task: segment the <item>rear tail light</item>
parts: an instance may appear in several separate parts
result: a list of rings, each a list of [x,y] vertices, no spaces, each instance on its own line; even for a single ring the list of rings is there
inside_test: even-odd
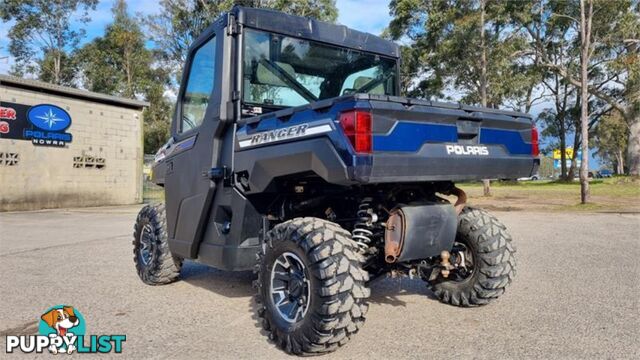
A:
[[[352,110],[341,113],[339,120],[342,128],[354,149],[356,153],[372,153],[372,118],[370,113],[362,110]]]
[[[531,132],[531,152],[534,157],[540,156],[539,155],[539,137],[537,128],[533,125]]]

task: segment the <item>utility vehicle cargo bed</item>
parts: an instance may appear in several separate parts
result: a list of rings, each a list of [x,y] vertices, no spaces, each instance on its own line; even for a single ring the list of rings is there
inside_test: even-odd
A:
[[[398,97],[358,94],[320,101],[299,107],[281,110],[255,117],[245,119],[240,123],[237,135],[237,170],[255,170],[268,179],[292,173],[291,166],[302,172],[311,171],[334,183],[362,182],[366,183],[428,181],[452,181],[494,178],[512,179],[531,175],[537,168],[537,133],[529,115],[515,112]],[[345,125],[344,113],[355,119],[354,111],[369,117],[370,124],[357,131],[350,125]],[[364,141],[364,151],[357,152],[355,142]]]

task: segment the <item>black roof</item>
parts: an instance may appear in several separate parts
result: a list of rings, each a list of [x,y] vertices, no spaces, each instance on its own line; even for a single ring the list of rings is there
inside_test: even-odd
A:
[[[235,6],[230,12],[236,16],[239,23],[245,26],[296,37],[304,38],[344,47],[356,49],[396,58],[400,57],[399,46],[395,43],[374,35],[351,29],[343,25],[338,25],[303,17],[290,15],[274,10]]]

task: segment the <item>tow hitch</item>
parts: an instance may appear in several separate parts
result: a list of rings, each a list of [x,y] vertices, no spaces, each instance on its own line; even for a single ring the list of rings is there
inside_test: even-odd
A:
[[[441,252],[439,262],[435,264],[428,265],[427,261],[423,261],[418,267],[418,272],[424,280],[430,281],[434,281],[440,276],[443,278],[448,279],[451,275],[455,274],[457,278],[456,280],[464,280],[472,274],[473,270],[473,265],[472,256],[469,249],[462,244],[456,242],[451,252],[445,250]]]

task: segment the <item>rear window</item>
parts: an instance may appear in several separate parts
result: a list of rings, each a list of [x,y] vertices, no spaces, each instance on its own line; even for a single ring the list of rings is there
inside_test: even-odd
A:
[[[351,49],[338,47],[312,41],[249,29],[245,30],[243,70],[243,100],[247,104],[270,106],[296,106],[319,100],[355,93],[367,93],[387,95],[396,95],[396,60],[378,55]]]

